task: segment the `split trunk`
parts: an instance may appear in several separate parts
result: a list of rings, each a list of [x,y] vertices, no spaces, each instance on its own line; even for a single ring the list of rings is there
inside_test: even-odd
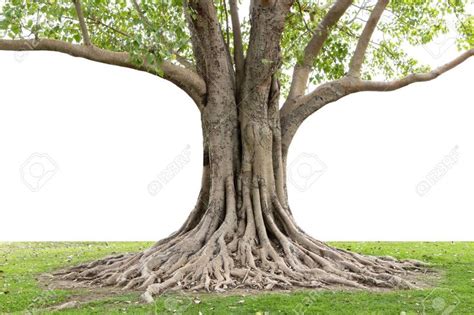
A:
[[[144,297],[148,299],[169,289],[210,290],[218,291],[236,288],[271,289],[276,288],[344,286],[358,288],[380,287],[389,288],[410,288],[414,285],[402,278],[411,270],[421,266],[413,261],[400,262],[388,257],[371,257],[336,249],[312,238],[298,227],[289,208],[285,180],[285,150],[282,149],[278,107],[278,83],[273,77],[261,91],[259,103],[244,102],[230,110],[215,111],[229,98],[234,105],[233,89],[223,90],[209,101],[203,112],[203,133],[204,145],[202,187],[196,206],[180,229],[169,237],[158,242],[152,247],[141,253],[115,256],[73,268],[64,273],[64,278],[104,285],[114,285],[130,289],[139,288],[146,291]]]
[[[189,1],[189,9],[194,12],[189,18],[197,72],[205,79],[207,90],[201,105],[204,147],[202,187],[196,206],[182,227],[176,232],[143,252],[112,257],[73,268],[62,273],[64,278],[103,285],[115,285],[128,289],[139,288],[145,290],[144,298],[151,301],[153,296],[170,289],[209,290],[218,291],[241,287],[258,289],[342,286],[358,288],[382,287],[389,288],[410,288],[414,285],[402,277],[420,265],[416,262],[366,256],[331,247],[310,237],[297,226],[288,204],[285,169],[289,141],[282,142],[282,127],[280,121],[278,72],[281,64],[280,45],[281,35],[292,1],[256,1],[251,10],[251,31],[244,69],[232,66],[232,59],[223,38],[212,1]]]

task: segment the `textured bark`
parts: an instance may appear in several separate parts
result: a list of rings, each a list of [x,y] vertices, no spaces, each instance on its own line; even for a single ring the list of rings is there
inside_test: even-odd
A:
[[[0,50],[13,51],[53,51],[87,59],[93,61],[121,67],[129,68],[154,74],[158,74],[155,68],[150,67],[145,64],[140,66],[131,62],[129,53],[125,52],[116,52],[103,49],[93,46],[87,46],[75,44],[53,39],[21,40],[10,40],[0,39]],[[163,72],[163,78],[175,84],[188,94],[195,102],[199,108],[204,101],[203,98],[206,92],[206,87],[205,83],[199,75],[193,71],[176,65],[168,61],[164,61],[161,65],[161,69]]]
[[[454,68],[474,55],[474,49],[469,50],[450,62],[428,73],[415,74],[390,82],[363,81],[359,77],[369,42],[389,1],[378,0],[363,30],[352,58],[347,75],[337,80],[320,85],[309,94],[305,93],[313,62],[317,58],[331,31],[354,1],[350,0],[337,0],[322,20],[304,49],[303,60],[295,66],[289,97],[279,109],[280,89],[278,74],[281,65],[280,40],[293,0],[252,0],[250,8],[251,27],[248,45],[243,43],[238,14],[238,0],[229,0],[234,43],[233,59],[230,51],[229,38],[225,42],[213,0],[185,0],[184,6],[194,57],[193,65],[178,55],[178,60],[184,67],[165,60],[159,72],[145,64],[138,65],[131,62],[129,53],[110,51],[93,46],[80,0],[73,0],[84,44],[79,45],[53,39],[17,40],[0,39],[0,50],[43,50],[59,52],[103,63],[149,72],[171,81],[187,93],[200,108],[203,136],[203,163],[202,186],[196,205],[185,222],[175,233],[142,252],[112,256],[58,272],[57,277],[87,284],[142,289],[144,301],[152,302],[154,296],[166,291],[179,289],[217,291],[244,288],[265,290],[300,287],[323,288],[335,286],[365,289],[376,288],[414,288],[410,275],[424,268],[422,263],[410,260],[400,261],[390,257],[366,256],[334,248],[312,238],[298,227],[289,208],[285,175],[286,157],[293,137],[304,120],[322,107],[350,94],[362,91],[386,91],[395,90],[416,82],[429,81]],[[145,27],[155,27],[142,11],[137,0],[132,2]]]
[[[304,62],[295,68],[290,96],[281,110],[279,106],[280,88],[277,74],[281,64],[280,43],[286,17],[293,4],[293,0],[253,0],[250,8],[251,26],[250,38],[245,55],[238,25],[237,1],[230,1],[235,50],[233,59],[224,39],[213,2],[205,0],[189,0],[184,2],[195,62],[193,67],[181,67],[166,61],[161,65],[165,78],[176,84],[191,96],[200,109],[203,135],[203,164],[202,187],[195,207],[179,230],[140,253],[116,255],[59,272],[55,276],[94,285],[118,286],[126,289],[137,288],[144,290],[143,298],[147,301],[167,290],[177,289],[219,291],[242,287],[260,289],[304,287],[403,288],[415,287],[406,276],[423,268],[422,263],[408,260],[401,261],[388,257],[374,257],[361,255],[334,248],[312,238],[298,227],[289,208],[285,175],[286,157],[292,139],[302,122],[310,115],[327,104],[355,92],[394,90],[416,82],[431,80],[458,65],[474,55],[472,48],[444,66],[424,74],[414,74],[392,82],[362,81],[359,76],[368,42],[388,1],[380,0],[369,20],[354,54],[348,76],[319,86],[311,93],[304,95],[313,59],[318,55],[330,31],[351,4],[351,0],[338,0],[320,24],[320,28],[305,49]],[[0,50],[50,50],[109,64],[151,72],[146,65],[138,66],[130,63],[128,53],[107,51],[91,45],[80,4],[78,0],[75,3],[85,45],[78,45],[50,39],[32,40],[0,40]],[[142,13],[137,1],[132,1],[145,24],[151,23]]]
[[[210,56],[212,63],[202,60],[199,72],[205,79],[207,88],[206,101],[202,114],[204,148],[202,189],[195,207],[186,221],[177,232],[141,253],[116,256],[86,264],[58,273],[62,278],[102,285],[116,285],[127,289],[139,288],[145,291],[143,298],[147,301],[167,290],[180,289],[218,291],[244,287],[258,289],[343,286],[357,288],[410,288],[415,286],[402,277],[422,266],[417,262],[365,256],[333,248],[310,237],[297,226],[289,209],[285,181],[284,148],[282,144],[282,125],[280,121],[279,100],[280,89],[276,73],[280,64],[280,39],[290,2],[255,1],[251,9],[252,27],[240,103],[234,89],[233,72],[229,67],[229,57],[216,17],[215,8],[208,1],[192,1],[188,7],[199,14],[190,14],[189,21],[193,36],[194,49],[202,56]]]
[[[192,290],[222,291],[237,288],[247,288],[265,290],[302,287],[313,288],[346,287],[364,289],[377,287],[382,288],[414,288],[414,284],[403,278],[422,267],[420,263],[413,261],[400,261],[387,257],[370,257],[333,248],[310,237],[297,226],[288,207],[284,178],[278,108],[275,98],[279,94],[277,81],[272,78],[265,104],[265,116],[256,118],[243,115],[218,122],[204,116],[204,130],[205,146],[202,188],[195,208],[181,228],[174,234],[141,253],[114,256],[66,270],[57,274],[58,277],[96,285],[111,285],[126,288],[144,290],[143,299],[149,302],[153,301],[153,297],[166,291],[179,289]]]
[[[57,274],[63,278],[101,285],[114,285],[129,289],[138,287],[146,291],[143,296],[146,301],[152,301],[154,296],[170,289],[209,290],[217,291],[240,287],[264,289],[296,287],[323,287],[338,285],[360,288],[373,287],[413,287],[411,283],[401,278],[410,269],[418,268],[419,264],[407,261],[402,262],[387,258],[368,257],[332,248],[310,237],[298,228],[289,209],[285,181],[285,158],[289,143],[282,142],[282,127],[279,108],[279,84],[276,73],[280,66],[280,39],[292,1],[264,1],[254,0],[251,9],[251,34],[244,70],[240,46],[234,59],[238,65],[233,69],[229,52],[224,41],[213,3],[205,0],[196,0],[187,2],[188,18],[198,75],[205,81],[206,97],[200,98],[204,141],[202,188],[196,206],[184,224],[177,232],[143,252],[112,257],[75,267]],[[285,119],[283,128],[291,129],[293,119]]]

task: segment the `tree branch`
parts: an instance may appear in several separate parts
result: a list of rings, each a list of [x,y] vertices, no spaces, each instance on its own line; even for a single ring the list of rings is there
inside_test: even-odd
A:
[[[125,37],[131,38],[133,36],[113,26],[107,24],[95,18],[93,18],[87,17],[87,20],[92,23],[102,26],[109,30],[113,31],[113,32]],[[195,70],[195,67],[192,62],[191,62],[181,55],[180,55],[179,51],[171,49],[168,52],[176,56],[176,61],[186,68],[193,70]]]
[[[234,60],[236,72],[236,76],[237,94],[241,93],[240,92],[240,87],[244,78],[244,58],[243,43],[242,38],[240,21],[239,17],[238,12],[237,0],[230,0],[230,9],[232,25],[234,46]]]
[[[351,60],[349,68],[349,76],[356,77],[360,77],[362,65],[364,61],[367,48],[377,25],[385,9],[389,2],[389,0],[378,0],[376,5],[371,13],[367,22],[360,37],[354,54]]]
[[[139,4],[136,0],[132,0],[132,4],[133,6],[137,12],[140,18],[144,23],[146,26],[152,29],[154,29],[155,28],[153,23],[146,17]]]
[[[184,67],[191,70],[195,70],[195,65],[190,61],[181,55],[180,55],[178,51],[172,51],[172,52],[176,57],[176,61]]]
[[[234,71],[232,67],[232,61],[219,22],[217,10],[213,1],[201,0],[188,0],[183,2],[190,32],[194,55],[196,62],[197,71],[203,77],[206,82],[213,82],[213,94],[218,90],[222,91],[234,91]],[[207,92],[211,93],[211,83]],[[212,58],[212,62],[208,61]]]
[[[90,60],[111,65],[129,68],[154,74],[159,75],[157,70],[146,65],[139,66],[132,63],[128,52],[115,52],[106,50],[93,46],[86,46],[68,43],[63,41],[49,39],[33,40],[6,40],[0,39],[0,50],[13,51],[51,51],[63,53],[76,57],[81,57]],[[201,109],[203,105],[203,99],[206,93],[206,87],[205,83],[199,75],[188,69],[175,65],[165,60],[161,65],[161,69],[163,72],[163,78],[175,84],[183,90],[196,102],[197,106]]]
[[[393,91],[417,82],[426,82],[435,79],[444,73],[456,67],[474,55],[474,49],[470,49],[459,56],[450,62],[431,71],[426,73],[419,73],[411,74],[401,79],[387,82],[374,81],[352,80],[347,80],[347,87],[350,93],[365,91],[379,91],[383,92],[388,91]]]
[[[285,156],[289,146],[296,132],[305,119],[324,106],[346,96],[357,92],[368,91],[379,91],[383,92],[396,90],[417,82],[423,82],[430,81],[436,78],[459,65],[474,55],[474,48],[465,52],[450,62],[427,73],[419,73],[409,75],[401,79],[387,82],[367,81],[362,80],[356,77],[347,76],[341,79],[320,85],[311,93],[291,101],[292,111],[285,114],[281,112],[282,144],[284,156]]]
[[[310,41],[305,48],[303,59],[300,63],[295,66],[293,73],[293,77],[288,98],[288,100],[298,97],[304,94],[313,63],[315,58],[320,52],[326,39],[328,38],[330,29],[337,23],[352,3],[352,0],[337,0],[323,19],[319,24],[318,27]]]
[[[73,0],[78,18],[83,39],[84,43],[87,47],[92,45],[85,21],[83,11],[81,5],[81,0]]]

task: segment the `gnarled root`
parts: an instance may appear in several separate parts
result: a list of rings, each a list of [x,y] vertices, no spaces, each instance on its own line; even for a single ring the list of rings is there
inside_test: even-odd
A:
[[[193,290],[221,291],[236,288],[246,288],[261,289],[304,287],[315,288],[323,288],[335,286],[364,289],[371,288],[415,288],[414,284],[407,280],[406,276],[424,267],[418,261],[399,261],[389,257],[375,257],[362,255],[331,247],[308,236],[297,227],[290,213],[281,205],[276,196],[268,196],[265,185],[255,180],[253,186],[242,190],[242,203],[237,214],[233,181],[230,179],[225,182],[225,197],[219,201],[209,203],[206,212],[200,221],[194,227],[181,231],[143,252],[134,254],[118,255],[78,266],[56,274],[63,278],[95,285],[118,286],[127,289],[140,289],[145,291],[143,298],[149,302],[153,301],[152,296],[158,295],[168,290],[184,289]],[[221,207],[225,207],[225,215],[222,219],[216,214]]]

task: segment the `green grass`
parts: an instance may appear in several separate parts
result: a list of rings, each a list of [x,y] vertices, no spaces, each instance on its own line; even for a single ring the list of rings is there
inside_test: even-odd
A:
[[[302,291],[290,293],[271,293],[255,295],[250,294],[225,296],[213,294],[166,295],[158,298],[155,305],[145,305],[140,303],[138,294],[127,294],[104,298],[84,304],[78,308],[56,313],[68,314],[200,314],[284,314],[424,314],[459,314],[474,314],[474,243],[404,243],[371,242],[367,243],[331,243],[335,246],[362,253],[376,255],[388,255],[400,258],[412,258],[422,260],[430,263],[443,274],[436,287],[424,290],[410,290],[375,293],[358,291]],[[23,314],[30,312],[38,314],[40,309],[67,301],[73,296],[88,295],[87,290],[42,290],[36,279],[39,274],[108,255],[114,253],[138,251],[149,246],[152,243],[0,243],[0,314],[8,313]]]

